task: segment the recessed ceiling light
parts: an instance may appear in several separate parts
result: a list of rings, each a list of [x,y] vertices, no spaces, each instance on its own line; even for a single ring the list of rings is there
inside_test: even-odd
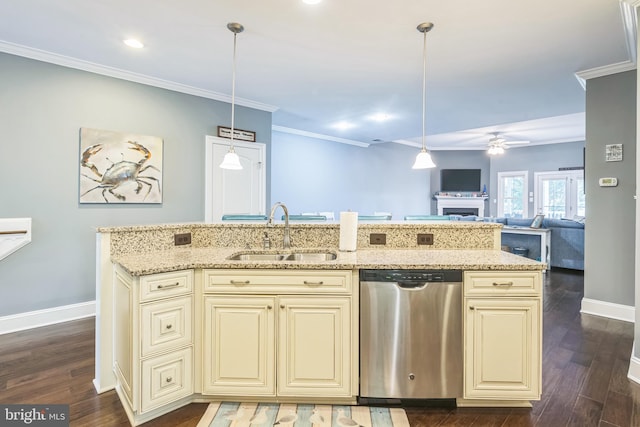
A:
[[[377,113],[370,116],[370,119],[377,122],[384,122],[392,118],[391,117],[389,114],[385,113]]]
[[[319,3],[323,0],[303,0],[303,1],[305,4],[314,5]]]
[[[342,121],[334,124],[331,126],[339,130],[347,130],[354,127],[355,125],[352,123],[344,121]]]
[[[140,41],[136,39],[126,39],[122,41],[128,46],[133,48],[140,49],[144,47],[144,44]]]

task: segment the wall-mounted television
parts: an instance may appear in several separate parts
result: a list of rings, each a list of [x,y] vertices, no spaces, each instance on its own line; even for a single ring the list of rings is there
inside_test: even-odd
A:
[[[446,192],[481,192],[481,169],[441,169],[441,191]]]

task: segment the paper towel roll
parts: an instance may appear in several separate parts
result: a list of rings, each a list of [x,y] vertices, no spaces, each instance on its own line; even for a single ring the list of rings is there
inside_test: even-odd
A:
[[[358,213],[349,211],[347,212],[340,212],[340,230],[339,251],[355,251],[357,246]]]

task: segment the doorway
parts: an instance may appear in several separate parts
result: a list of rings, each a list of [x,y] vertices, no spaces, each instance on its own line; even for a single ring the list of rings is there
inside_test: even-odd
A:
[[[546,218],[564,218],[585,217],[584,170],[572,170],[572,171],[544,172],[537,172],[534,174],[535,180],[535,186],[534,190],[535,198],[535,209],[537,214],[544,214]]]
[[[230,140],[206,135],[205,194],[205,222],[219,222],[224,214],[257,215],[264,215],[266,200],[266,145],[261,143],[249,143],[234,141],[234,150],[238,154],[243,170],[231,170],[221,169],[219,166],[230,147]]]

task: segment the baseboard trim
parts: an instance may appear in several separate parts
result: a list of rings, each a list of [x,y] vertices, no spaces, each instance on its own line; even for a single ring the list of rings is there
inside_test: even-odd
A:
[[[583,298],[581,305],[581,313],[594,315],[628,322],[635,323],[635,307],[618,304],[602,301],[585,298]]]
[[[89,301],[82,303],[74,304],[12,315],[0,317],[0,335],[64,322],[95,316],[96,312],[96,301]]]
[[[627,376],[630,380],[636,382],[634,383],[640,384],[640,358],[634,356],[635,352],[635,339],[634,341],[631,354],[629,367]]]

